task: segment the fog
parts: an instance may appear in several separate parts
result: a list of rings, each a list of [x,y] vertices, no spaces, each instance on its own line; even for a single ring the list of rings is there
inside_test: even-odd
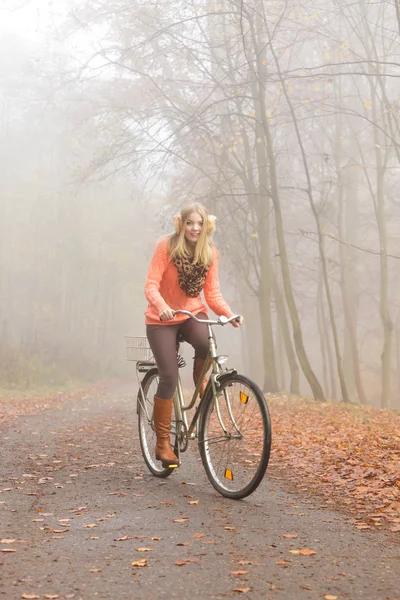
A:
[[[256,380],[265,392],[293,393],[400,409],[400,197],[400,8],[397,0],[382,3],[348,0],[301,2],[293,0],[210,1],[70,1],[3,0],[0,9],[0,315],[1,319],[0,386],[62,385],[67,381],[132,376],[134,364],[125,362],[124,335],[144,335],[144,280],[156,239],[172,230],[172,218],[187,202],[202,201],[217,218],[216,243],[220,251],[221,288],[233,309],[246,317],[243,330],[217,330],[220,353],[230,353],[232,365]]]

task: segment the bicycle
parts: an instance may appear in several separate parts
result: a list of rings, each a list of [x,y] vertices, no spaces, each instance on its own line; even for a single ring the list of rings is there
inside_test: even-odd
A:
[[[173,314],[184,314],[197,321],[207,323],[209,350],[202,372],[190,402],[185,405],[182,383],[179,375],[173,405],[173,412],[171,424],[171,444],[179,461],[178,466],[164,465],[154,458],[155,436],[153,417],[153,400],[158,384],[158,372],[146,337],[126,337],[128,360],[135,360],[139,387],[137,406],[140,446],[146,465],[154,476],[162,478],[169,477],[181,463],[181,454],[187,450],[190,441],[197,438],[202,462],[209,480],[215,489],[223,496],[234,499],[241,499],[253,493],[262,481],[269,462],[271,443],[271,423],[267,404],[261,390],[253,381],[237,373],[236,369],[223,368],[229,357],[217,355],[217,348],[212,329],[214,325],[225,325],[238,318],[238,314],[228,319],[222,315],[215,320],[199,319],[189,311],[177,310]],[[211,370],[204,393],[189,424],[187,414],[195,405],[201,383],[211,363]],[[185,361],[179,354],[179,345],[184,340],[180,337],[177,341],[178,368],[185,366]]]

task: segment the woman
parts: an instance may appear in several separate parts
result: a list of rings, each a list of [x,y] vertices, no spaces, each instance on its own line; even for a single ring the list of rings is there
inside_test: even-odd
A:
[[[173,399],[178,377],[178,369],[176,353],[176,344],[177,334],[181,333],[185,341],[191,344],[195,351],[193,374],[194,382],[197,386],[208,350],[208,334],[206,325],[198,323],[184,315],[173,315],[174,310],[187,310],[201,318],[208,318],[207,310],[200,296],[202,289],[208,305],[217,315],[231,317],[233,313],[221,295],[218,278],[218,252],[209,237],[215,228],[215,217],[209,215],[203,205],[196,203],[182,209],[180,216],[174,217],[175,233],[162,239],[157,245],[151,261],[145,286],[145,294],[149,303],[146,312],[146,333],[159,373],[159,383],[154,401],[154,420],[157,442],[155,453],[157,460],[161,460],[164,464],[176,464],[178,460],[170,445],[170,428]],[[232,326],[239,327],[244,319],[240,318],[239,322],[232,322]],[[206,380],[202,380],[200,395],[204,392]]]

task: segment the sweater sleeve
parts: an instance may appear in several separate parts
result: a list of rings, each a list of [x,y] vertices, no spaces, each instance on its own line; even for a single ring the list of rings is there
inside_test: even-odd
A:
[[[169,261],[168,243],[166,239],[162,239],[157,245],[149,266],[148,273],[145,285],[145,295],[148,302],[160,313],[169,307],[160,293],[160,286],[163,275],[168,265]]]
[[[218,275],[218,262],[219,258],[217,250],[214,247],[213,252],[213,260],[209,268],[204,285],[204,294],[206,302],[213,312],[219,316],[223,315],[229,318],[233,315],[233,312],[222,296],[220,289]]]

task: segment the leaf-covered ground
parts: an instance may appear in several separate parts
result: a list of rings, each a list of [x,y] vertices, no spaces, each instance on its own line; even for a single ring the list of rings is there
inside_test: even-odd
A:
[[[9,392],[0,389],[0,429],[5,427],[15,420],[18,416],[34,414],[47,409],[57,406],[63,401],[72,400],[80,398],[83,400],[91,393],[100,388],[99,384],[93,384],[91,385],[81,386],[66,390],[57,390],[41,392],[33,390],[25,393],[16,391]]]
[[[271,464],[272,469],[284,470],[285,477],[296,485],[296,489],[323,495],[327,506],[345,508],[354,515],[357,528],[361,529],[384,528],[389,527],[392,532],[400,532],[400,415],[394,412],[337,403],[319,403],[311,400],[272,396],[267,396],[273,427],[273,442]]]

